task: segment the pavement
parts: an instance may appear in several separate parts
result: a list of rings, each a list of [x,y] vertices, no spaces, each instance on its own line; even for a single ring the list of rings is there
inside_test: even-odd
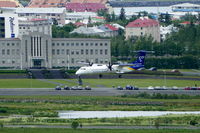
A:
[[[84,126],[83,124],[82,128],[85,129],[156,129],[156,127],[154,126]],[[62,126],[56,125],[58,126],[52,125],[4,125],[4,127],[11,128],[71,128],[71,126]],[[192,126],[159,126],[159,129],[200,129],[200,127]],[[81,128],[80,126],[79,128]]]
[[[181,89],[177,90],[149,90],[145,88],[141,88],[140,90],[118,90],[114,88],[105,88],[101,87],[103,88],[92,88],[92,90],[56,90],[53,88],[10,88],[0,89],[0,95],[3,96],[25,96],[35,96],[48,95],[52,95],[71,96],[112,96],[127,95],[131,95],[138,94],[144,92],[151,94],[155,93],[168,94],[176,94],[195,95],[200,95],[200,90],[185,90]]]

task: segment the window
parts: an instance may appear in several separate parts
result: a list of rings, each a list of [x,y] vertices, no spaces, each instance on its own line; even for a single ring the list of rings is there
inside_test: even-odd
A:
[[[87,56],[88,54],[88,50],[87,48],[85,52],[86,54]]]
[[[79,51],[76,51],[76,55],[79,55]]]
[[[98,58],[96,58],[95,61],[95,63],[98,63]]]
[[[62,64],[66,63],[64,62],[66,61],[62,61]]]
[[[83,42],[82,44],[81,42],[81,46],[84,46]]]
[[[93,43],[90,43],[90,46],[93,46]]]
[[[58,48],[57,50],[57,55],[61,54],[60,53],[60,50]]]
[[[101,44],[100,42],[100,46],[103,46],[102,42]]]
[[[12,47],[13,46],[16,44],[12,43]]]
[[[106,46],[109,44],[105,43],[105,47]]]
[[[52,43],[52,46],[55,46],[55,43]]]
[[[88,46],[88,43],[86,43],[86,46]]]
[[[61,54],[64,55],[65,50],[63,49],[62,48]]]
[[[74,46],[74,43],[71,43],[71,46]]]
[[[69,55],[69,49],[66,50],[66,55]]]
[[[2,64],[5,64],[5,61],[2,61]]]
[[[55,49],[52,49],[52,54],[55,55]]]
[[[7,43],[7,47],[8,46],[11,44]]]
[[[64,43],[62,43],[62,46],[64,46]]]
[[[71,63],[74,63],[74,58],[71,58]]]
[[[15,61],[13,59],[12,64],[15,64]]]
[[[95,53],[97,56],[98,52],[98,49],[95,49]]]
[[[7,49],[7,55],[10,55],[10,51],[11,50]]]
[[[143,28],[144,27],[141,27],[141,31]]]
[[[74,55],[74,51],[71,51],[71,55]]]
[[[2,53],[2,55],[5,55],[5,50],[3,48]]]
[[[16,54],[19,55],[20,55],[20,50],[18,48]]]
[[[91,49],[90,52],[91,55],[93,55],[93,49]]]
[[[76,46],[79,46],[79,43],[76,43]]]
[[[69,43],[67,43],[66,46],[69,46]]]
[[[57,46],[59,46],[59,43],[57,43]]]
[[[103,50],[100,50],[100,54],[102,55],[103,54]]]
[[[95,43],[95,46],[98,46],[98,43]]]
[[[143,32],[141,32],[141,35],[143,35]]]
[[[84,54],[84,50],[82,48],[81,52],[82,56]]]
[[[109,54],[108,53],[108,50],[106,48],[105,50],[105,55]]]

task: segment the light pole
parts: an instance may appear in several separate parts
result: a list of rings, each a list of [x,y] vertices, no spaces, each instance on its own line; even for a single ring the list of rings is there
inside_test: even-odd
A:
[[[164,76],[164,85],[166,88],[166,70],[163,70]]]

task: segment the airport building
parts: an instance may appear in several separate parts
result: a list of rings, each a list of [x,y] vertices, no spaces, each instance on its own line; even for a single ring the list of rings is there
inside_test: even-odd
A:
[[[1,55],[0,64],[1,68],[24,68],[22,69],[31,68],[41,68],[45,67],[47,68],[70,67],[77,67],[82,65],[77,62],[85,61],[83,62],[90,61],[96,63],[107,63],[111,61],[110,40],[106,39],[82,38],[53,38],[49,35],[44,34],[39,32],[31,32],[27,35],[24,35],[20,38],[0,38],[0,57]]]

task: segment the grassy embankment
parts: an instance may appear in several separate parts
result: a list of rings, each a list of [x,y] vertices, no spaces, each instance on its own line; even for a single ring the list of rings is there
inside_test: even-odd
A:
[[[165,80],[163,79],[125,79],[121,78],[123,79],[83,79],[83,83],[85,84],[92,85],[90,86],[95,87],[99,85],[106,87],[119,86],[126,86],[128,84],[140,87],[157,86],[164,86],[165,84]],[[166,82],[166,86],[170,87],[174,86],[181,87],[190,86],[194,86],[195,84],[200,85],[200,79],[199,81],[195,80],[172,80],[167,79]],[[57,82],[64,84],[68,84],[69,83],[64,80],[51,80]],[[75,79],[71,81],[77,81]],[[70,84],[72,84],[71,82]]]
[[[86,85],[90,85],[92,87],[103,86],[103,87],[122,86],[124,87],[125,86],[128,84],[140,87],[157,86],[164,86],[164,79],[123,79],[123,78],[121,79],[83,79],[83,83]],[[43,81],[35,79],[0,79],[0,88],[53,88],[57,85],[56,84],[50,83]],[[190,86],[194,86],[195,84],[200,85],[200,79],[199,81],[195,80],[168,80],[167,78],[166,82],[166,86],[170,87],[175,86],[181,87]],[[78,85],[76,79],[71,79],[70,81],[62,80],[57,80],[49,79],[49,81],[52,81],[70,86]]]
[[[43,129],[39,128],[2,128],[4,129],[0,129],[1,133],[191,133],[189,132],[195,133],[199,133],[199,130],[194,130],[180,129],[158,129],[160,130],[152,129],[79,129],[75,130],[71,129],[61,129],[41,128]]]

